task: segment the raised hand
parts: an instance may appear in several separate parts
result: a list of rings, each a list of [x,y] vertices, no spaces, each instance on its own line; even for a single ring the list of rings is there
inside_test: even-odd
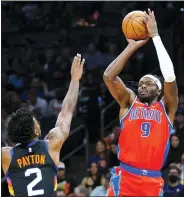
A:
[[[71,76],[72,80],[80,80],[82,76],[83,72],[83,66],[85,62],[85,58],[84,60],[83,58],[81,63],[81,54],[77,54],[74,58],[72,63],[71,72]]]
[[[154,37],[158,35],[158,31],[157,24],[155,17],[154,12],[149,9],[148,10],[148,15],[146,11],[144,11],[145,15],[145,19],[144,22],[146,23],[148,32],[149,32],[149,36],[153,38]]]

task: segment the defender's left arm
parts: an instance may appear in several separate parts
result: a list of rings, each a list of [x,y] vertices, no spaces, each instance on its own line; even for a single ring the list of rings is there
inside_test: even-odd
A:
[[[145,11],[145,16],[146,20],[147,28],[152,39],[156,50],[160,66],[161,71],[164,78],[164,96],[162,100],[163,100],[168,115],[171,122],[172,123],[174,122],[174,118],[178,105],[178,90],[176,82],[176,76],[175,76],[173,64],[166,50],[158,33],[157,25],[153,11],[151,12],[149,8],[148,11],[148,15]]]

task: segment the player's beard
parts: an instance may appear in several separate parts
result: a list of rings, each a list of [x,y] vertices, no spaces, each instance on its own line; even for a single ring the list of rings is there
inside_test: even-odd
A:
[[[139,94],[138,93],[138,98],[139,98],[141,102],[146,103],[151,103],[155,98],[155,96],[142,96]]]

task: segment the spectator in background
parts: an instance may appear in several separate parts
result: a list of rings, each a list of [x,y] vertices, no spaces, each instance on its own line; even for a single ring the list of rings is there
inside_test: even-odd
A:
[[[110,146],[109,154],[108,161],[108,167],[111,168],[115,166],[119,166],[120,163],[118,159],[117,152],[117,141],[114,140],[114,142],[113,140]]]
[[[176,125],[176,129],[177,133],[179,136],[180,141],[182,149],[183,151],[184,149],[184,109],[180,108],[181,109],[178,109],[175,117]]]
[[[74,196],[87,197],[89,197],[90,192],[89,191],[87,188],[81,185],[75,188]]]
[[[3,106],[4,107],[7,109],[8,113],[11,113],[15,111],[19,108],[20,108],[21,101],[20,97],[18,93],[14,91],[9,91],[3,98],[2,100]]]
[[[66,193],[64,192],[68,192],[65,190],[68,190],[65,178],[65,164],[62,162],[60,162],[58,167],[57,178],[57,184],[58,182],[57,186],[57,190],[62,191],[63,191],[66,196]]]
[[[20,108],[29,109],[29,105],[30,106],[28,101],[24,101],[20,104]]]
[[[8,80],[9,84],[13,85],[14,88],[19,89],[23,87],[25,79],[24,77],[25,71],[25,69],[22,62],[20,58],[15,58],[12,62],[12,66],[11,70],[12,70],[11,74],[9,76]]]
[[[46,48],[45,55],[45,62],[43,66],[44,66],[45,73],[46,71],[49,75],[50,74],[52,73],[53,75],[53,68],[54,70],[53,66],[55,62],[55,52],[53,48],[48,48],[47,50]]]
[[[30,89],[29,93],[29,97],[28,95],[29,99],[28,100],[30,104],[30,111],[31,109],[34,113],[37,119],[39,120],[41,117],[46,115],[47,107],[47,103],[45,99],[38,97],[35,91],[36,90]]]
[[[58,184],[57,185],[57,190],[60,191],[60,195],[61,195],[61,191],[64,191],[62,192],[66,195],[65,196],[70,194],[74,192],[74,189],[76,186],[77,185],[75,180],[74,177],[70,177],[66,176],[66,172],[65,165],[63,162],[60,162],[58,167],[57,180]]]
[[[109,43],[108,42],[107,49],[108,47],[108,52],[103,54],[102,59],[103,57],[102,67],[106,66],[104,65],[109,65],[115,58],[116,60],[118,50],[117,48],[117,44]]]
[[[87,68],[88,70],[92,70],[96,68],[100,65],[101,65],[102,56],[101,55],[100,51],[98,51],[95,44],[94,43],[90,43],[88,46],[88,51],[85,55],[84,53],[84,57],[86,60],[87,64]]]
[[[62,103],[65,95],[65,91],[61,88],[57,89],[56,90],[56,98],[52,99],[49,103],[48,110],[48,114],[46,115],[50,116],[53,115],[58,116],[58,115],[60,112],[62,108]]]
[[[80,93],[79,91],[80,96],[79,97],[79,103],[78,108],[79,106],[79,113],[84,117],[82,118],[87,119],[88,115],[88,108],[90,97],[89,90],[87,88],[83,88],[83,91],[82,89]]]
[[[180,184],[180,175],[181,171],[177,166],[176,164],[171,164],[169,170],[168,177],[169,181],[168,179],[168,184],[164,185],[164,197],[179,197],[182,192],[184,188],[184,186]]]
[[[181,174],[180,178],[181,182],[180,182],[183,186],[184,184],[184,152],[181,157],[181,162],[179,163],[179,167],[181,170]]]
[[[57,191],[57,197],[65,197],[66,195],[63,190],[63,189],[58,188]]]
[[[33,89],[34,89],[34,90],[39,97],[44,98],[44,94],[42,82],[41,78],[38,76],[36,76],[32,79],[30,87]]]
[[[89,165],[91,165],[92,163],[96,163],[100,166],[99,167],[101,173],[106,173],[108,165],[107,162],[108,155],[106,142],[103,140],[98,140],[96,144],[96,154],[89,159]]]
[[[184,94],[180,94],[179,97],[179,103],[178,108],[180,109],[184,109]]]
[[[169,153],[167,159],[167,165],[171,164],[172,163],[180,163],[182,152],[183,154],[184,150],[182,150],[180,140],[178,135],[177,134],[173,134],[170,139],[171,145]]]
[[[88,175],[82,179],[81,185],[85,186],[90,192],[96,187],[101,185],[102,183],[103,178],[101,174],[100,173],[98,164],[94,162],[92,162],[89,169],[88,170]]]
[[[177,57],[177,64],[178,62],[177,67],[178,67],[177,71],[177,75],[179,83],[183,86],[184,86],[183,77],[184,69],[183,64],[184,50],[184,44],[182,44],[178,50]]]
[[[60,162],[58,166],[57,179],[58,184],[62,182],[64,179],[65,181],[65,164],[62,162]]]
[[[101,186],[97,186],[94,190],[93,189],[90,195],[91,196],[106,196],[107,192],[108,187],[109,189],[110,179],[110,174],[109,173],[105,175],[103,182]]]
[[[22,88],[24,84],[24,78],[22,74],[20,74],[18,70],[14,72],[10,75],[9,74],[8,83],[11,84],[14,88],[18,89]]]
[[[112,130],[112,133],[111,133],[106,137],[104,139],[107,144],[107,147],[109,151],[111,147],[111,144],[114,140],[114,143],[118,144],[120,132],[121,132],[121,128],[117,125],[118,126],[114,126]]]
[[[15,111],[20,108],[21,101],[20,96],[17,92],[13,91],[12,91],[9,96],[10,96],[10,99],[12,111]]]
[[[109,104],[112,100],[112,97],[109,92],[107,88],[103,82],[101,83],[100,84],[100,92],[98,98],[98,103],[101,108],[103,108]]]
[[[43,92],[46,97],[52,97],[52,98],[56,96],[56,92],[55,89],[49,90],[47,83],[43,81],[41,81]]]
[[[32,79],[30,86],[31,89],[34,89],[35,93],[36,91],[37,96],[42,97],[40,98],[45,98],[49,97],[49,98],[51,97],[52,99],[55,95],[55,90],[49,91],[48,87],[46,82],[42,81],[41,76],[37,75]],[[21,96],[23,100],[27,100],[28,98],[28,92],[26,89],[21,95]]]

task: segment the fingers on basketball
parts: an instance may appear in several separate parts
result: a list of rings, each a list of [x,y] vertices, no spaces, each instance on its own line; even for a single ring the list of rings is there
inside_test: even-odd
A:
[[[145,25],[147,25],[147,21],[146,18],[143,18],[142,20]]]

